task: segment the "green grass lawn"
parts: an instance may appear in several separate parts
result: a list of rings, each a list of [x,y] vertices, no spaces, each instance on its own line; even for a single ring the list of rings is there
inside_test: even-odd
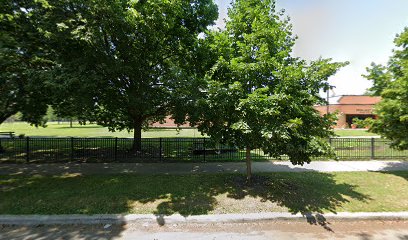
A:
[[[93,124],[83,125],[74,122],[73,128],[70,128],[69,123],[66,122],[59,124],[55,122],[48,122],[46,128],[41,127],[37,128],[24,122],[15,122],[13,123],[4,123],[0,125],[0,131],[12,131],[16,132],[16,135],[24,134],[27,136],[36,136],[59,137],[133,137],[133,133],[128,133],[127,131],[115,132],[109,132],[107,128]],[[182,129],[178,131],[175,129],[150,129],[142,133],[142,137],[146,138],[173,137],[202,137],[201,133],[196,129]],[[376,136],[376,134],[370,133],[366,130],[356,129],[335,129],[335,134],[341,137],[352,136]]]
[[[334,131],[337,136],[342,137],[349,137],[366,136],[378,136],[377,134],[369,132],[365,129],[335,129]]]
[[[96,214],[119,213],[153,213],[168,214],[179,213],[183,215],[262,212],[281,211],[294,213],[303,212],[353,212],[408,211],[408,172],[359,172],[329,173],[307,172],[303,173],[279,173],[256,175],[252,186],[246,185],[244,176],[237,174],[177,175],[110,175],[82,176],[78,175],[50,176],[0,176],[0,214]]]
[[[0,125],[0,132],[5,131],[13,131],[18,135],[23,134],[27,136],[61,137],[120,137],[124,138],[129,137],[133,137],[133,132],[122,131],[120,132],[109,132],[108,128],[93,124],[81,125],[77,123],[74,123],[72,129],[67,121],[66,122],[59,124],[55,122],[49,122],[45,128],[41,127],[36,128],[24,122],[15,122],[13,123],[4,123]],[[198,131],[197,129],[183,129],[179,130],[175,129],[150,129],[147,131],[142,132],[142,137],[147,138],[159,138],[186,137],[190,138],[195,137],[204,137]]]

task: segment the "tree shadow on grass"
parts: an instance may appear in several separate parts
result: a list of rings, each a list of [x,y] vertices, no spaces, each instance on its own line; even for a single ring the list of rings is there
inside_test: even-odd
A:
[[[405,161],[401,162],[390,162],[380,171],[386,174],[392,174],[403,178],[408,181],[408,161]]]
[[[326,173],[310,172],[308,173],[276,173],[265,175],[261,175],[255,176],[252,185],[246,185],[244,179],[239,177],[232,181],[232,186],[229,192],[229,197],[237,199],[243,198],[247,196],[258,197],[264,202],[269,201],[277,203],[280,206],[287,208],[289,212],[294,214],[299,213],[303,214],[331,212],[336,213],[336,208],[341,206],[344,203],[348,202],[347,197],[361,201],[365,201],[368,197],[355,191],[355,186],[343,183],[339,184],[333,179],[333,175]]]
[[[343,183],[337,183],[332,174],[326,173],[312,172],[292,173],[281,173],[261,174],[254,176],[252,184],[248,185],[245,181],[245,176],[241,174],[201,174],[179,175],[115,175],[83,176],[79,175],[46,177],[40,176],[6,176],[0,177],[0,193],[0,214],[95,214],[118,213],[155,213],[159,224],[165,224],[163,216],[179,213],[183,216],[206,214],[210,213],[221,208],[230,211],[228,201],[234,201],[234,205],[241,200],[251,198],[251,204],[273,204],[294,214],[299,213],[303,214],[309,223],[321,225],[330,230],[322,213],[327,212],[336,213],[336,209],[351,199],[364,201],[370,198],[356,191],[354,185]],[[219,195],[225,195],[228,202],[220,202]]]
[[[229,197],[240,199],[249,196],[261,198],[261,202],[273,202],[282,207],[287,208],[290,213],[295,214],[299,213],[303,215],[309,224],[322,226],[326,230],[331,231],[330,224],[324,216],[324,212],[329,212],[336,213],[336,208],[340,207],[345,203],[349,202],[348,198],[360,201],[366,201],[369,197],[356,191],[353,185],[342,183],[338,183],[333,179],[333,175],[326,173],[311,172],[307,173],[277,173],[270,175],[259,175],[254,177],[254,181],[251,185],[247,185],[242,178],[234,181],[236,183],[240,183],[229,192]]]
[[[239,200],[249,197],[260,199],[253,201],[268,202],[272,202],[282,207],[287,208],[289,212],[293,214],[300,213],[304,215],[311,213],[318,213],[331,212],[336,213],[336,208],[349,201],[350,198],[360,201],[365,201],[368,197],[356,191],[353,185],[343,183],[339,184],[334,180],[332,175],[327,173],[310,172],[308,173],[278,173],[255,175],[251,184],[247,184],[244,175],[230,175],[224,178],[222,185],[216,185],[197,182],[194,190],[190,192],[169,191],[170,199],[158,205],[155,213],[168,215],[175,213],[179,213],[184,216],[200,214],[205,214],[213,210],[217,203],[215,196],[226,193],[228,198]],[[142,200],[144,202],[152,201],[156,199],[155,197]]]
[[[256,201],[262,203],[270,202],[286,209],[293,214],[301,213],[305,217],[308,223],[321,226],[327,230],[332,231],[323,214],[326,212],[336,213],[336,208],[349,201],[348,199],[354,199],[360,201],[366,201],[369,197],[356,191],[353,185],[342,183],[336,183],[331,174],[314,172],[302,173],[279,173],[255,175],[251,184],[247,184],[245,176],[241,175],[227,176],[221,186],[204,186],[197,185],[197,188],[189,194],[182,194],[172,193],[170,200],[159,204],[155,212],[160,218],[164,215],[169,215],[175,213],[179,213],[184,216],[199,214],[205,214],[213,210],[217,204],[216,196],[220,194],[226,193],[228,198],[240,200],[251,197]],[[164,221],[161,218],[158,222],[164,225]]]

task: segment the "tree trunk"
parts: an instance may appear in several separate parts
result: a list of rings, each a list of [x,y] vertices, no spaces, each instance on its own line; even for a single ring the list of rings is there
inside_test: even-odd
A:
[[[5,152],[5,150],[2,145],[2,141],[0,138],[0,154]]]
[[[133,150],[136,151],[141,151],[142,147],[141,134],[142,136],[142,122],[140,121],[134,121],[134,133]]]
[[[247,175],[247,182],[250,183],[251,183],[252,174],[251,161],[251,150],[248,146],[246,149],[246,159]]]
[[[0,124],[1,124],[7,120],[9,116],[1,115],[0,118]],[[5,151],[3,147],[2,146],[1,139],[0,142],[0,153],[4,153]]]
[[[71,118],[70,120],[70,128],[72,128],[73,127],[72,120]]]
[[[1,114],[0,117],[0,125],[4,122],[10,117],[13,115],[5,115]]]

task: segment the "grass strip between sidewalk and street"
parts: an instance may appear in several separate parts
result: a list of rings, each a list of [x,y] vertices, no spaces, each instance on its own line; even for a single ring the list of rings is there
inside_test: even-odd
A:
[[[0,214],[91,214],[128,213],[141,214],[152,213],[169,215],[175,213],[185,215],[235,213],[278,212],[304,213],[309,212],[361,212],[408,211],[408,172],[360,172],[326,173],[311,172],[299,173],[276,173],[255,175],[252,185],[246,184],[244,175],[232,174],[178,175],[103,175],[86,176],[76,175],[50,176],[23,176],[19,175],[0,176]]]

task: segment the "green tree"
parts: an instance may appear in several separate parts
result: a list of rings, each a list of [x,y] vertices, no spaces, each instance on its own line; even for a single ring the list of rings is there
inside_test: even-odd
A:
[[[284,154],[288,155],[292,163],[297,164],[309,163],[311,158],[331,153],[331,149],[327,142],[326,138],[332,135],[331,127],[333,123],[332,115],[321,116],[312,106],[325,102],[319,95],[319,90],[329,88],[327,78],[335,73],[344,63],[332,63],[330,59],[321,59],[308,63],[300,59],[291,56],[293,46],[295,41],[288,18],[284,18],[284,13],[275,11],[275,0],[235,0],[229,10],[225,30],[214,31],[206,37],[207,44],[210,48],[212,53],[216,55],[215,62],[205,76],[208,84],[203,91],[204,97],[195,102],[195,112],[190,113],[187,118],[193,125],[197,124],[200,131],[209,135],[214,141],[231,145],[246,149],[247,163],[247,178],[251,179],[251,171],[250,150],[260,148],[266,153],[278,158]]]
[[[60,93],[54,100],[53,106],[57,114],[65,116],[76,116],[80,119],[86,119],[107,127],[111,130],[134,130],[134,150],[141,150],[141,130],[151,122],[162,120],[175,109],[175,103],[185,101],[178,99],[193,86],[200,63],[200,59],[197,55],[199,36],[217,17],[217,7],[211,0],[168,1],[162,0],[116,0],[112,1],[104,0],[89,1],[85,0],[48,0],[49,7],[44,14],[44,22],[53,24],[45,24],[44,31],[48,37],[49,46],[56,52],[56,61],[60,64],[53,70],[56,92]]]
[[[48,69],[54,64],[48,59],[49,53],[44,47],[43,41],[44,39],[43,35],[36,27],[37,12],[32,10],[41,7],[41,3],[33,1],[24,2],[20,1],[4,0],[0,6],[0,124],[10,117],[18,112],[22,112],[22,119],[36,125],[40,125],[44,123],[42,117],[46,112],[50,94],[48,90],[47,78],[44,73]]]
[[[392,146],[398,149],[408,149],[408,66],[408,28],[405,28],[404,31],[395,38],[394,42],[397,48],[393,50],[393,54],[390,58],[386,67],[375,68],[368,69],[369,74],[366,76],[373,76],[367,79],[374,80],[374,86],[381,86],[382,89],[378,91],[382,98],[381,102],[375,106],[375,113],[379,117],[374,121],[370,131],[377,133],[392,141]]]
[[[39,1],[23,1],[3,0],[0,5],[0,124],[10,117],[18,113],[21,114],[21,119],[37,126],[45,124],[43,117],[46,112],[50,94],[47,82],[46,70],[51,68],[53,64],[48,57],[50,53],[44,46],[43,41],[43,35],[36,27],[37,12],[32,10],[43,4]],[[0,144],[0,152],[5,151]]]
[[[366,78],[371,81],[373,85],[366,92],[367,95],[376,96],[380,96],[382,91],[385,89],[390,82],[392,76],[386,71],[386,67],[378,64],[372,63],[370,67],[366,69],[368,73],[367,75],[362,75]]]

